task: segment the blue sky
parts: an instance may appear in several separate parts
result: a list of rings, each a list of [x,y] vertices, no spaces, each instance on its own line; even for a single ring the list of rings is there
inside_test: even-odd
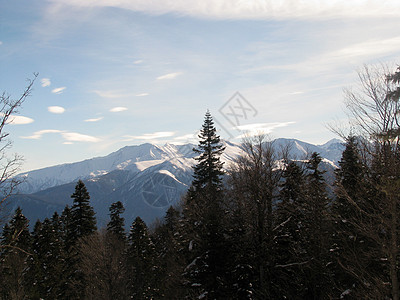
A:
[[[222,137],[238,142],[243,131],[269,133],[273,137],[297,138],[312,143],[321,144],[336,136],[326,128],[326,123],[346,121],[343,102],[343,88],[357,84],[357,70],[365,64],[387,63],[394,66],[400,63],[400,3],[396,1],[323,1],[255,0],[251,1],[227,0],[182,1],[174,0],[52,0],[42,1],[20,0],[0,0],[0,89],[17,98],[34,72],[39,73],[33,92],[23,105],[18,116],[7,128],[13,143],[12,151],[25,156],[23,171],[105,155],[124,146],[152,142],[163,144],[167,142],[182,143],[191,141],[201,127],[206,110],[210,109]]]

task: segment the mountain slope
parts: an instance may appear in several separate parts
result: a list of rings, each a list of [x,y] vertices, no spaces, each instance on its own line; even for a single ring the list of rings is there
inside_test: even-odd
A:
[[[13,196],[9,209],[13,211],[18,205],[23,208],[26,215],[32,222],[39,218],[50,217],[56,209],[60,213],[66,204],[71,205],[73,200],[69,197],[74,191],[75,184],[78,179],[83,179],[91,197],[91,203],[96,211],[96,215],[100,228],[108,222],[108,209],[112,202],[122,201],[126,209],[124,216],[128,226],[136,216],[141,216],[147,223],[151,223],[156,218],[162,218],[169,206],[177,203],[190,185],[192,180],[192,167],[195,163],[192,144],[182,145],[167,144],[163,146],[147,144],[137,146],[127,146],[104,157],[99,157],[75,163],[55,166],[21,174],[20,177],[25,178],[25,183],[21,185],[19,195]],[[274,147],[278,151],[287,144],[290,148],[290,155],[298,159],[305,159],[310,152],[319,152],[325,161],[324,167],[332,171],[339,159],[344,146],[338,141],[331,141],[323,145],[318,146],[291,139],[278,139],[273,142]],[[241,145],[224,141],[226,148],[222,158],[227,168],[242,151]]]

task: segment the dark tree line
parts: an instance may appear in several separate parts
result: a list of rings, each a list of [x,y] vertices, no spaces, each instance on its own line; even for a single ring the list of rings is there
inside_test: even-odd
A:
[[[383,77],[384,86],[366,93],[375,105],[371,105],[350,93],[351,105],[359,105],[363,110],[355,109],[361,130],[358,134],[345,137],[346,146],[336,171],[334,187],[327,184],[321,167],[322,159],[318,153],[313,153],[306,159],[289,157],[289,147],[276,151],[272,144],[261,136],[244,140],[242,156],[224,170],[220,158],[224,150],[210,113],[206,113],[203,126],[200,132],[193,183],[179,205],[169,208],[164,219],[149,228],[139,216],[132,223],[129,232],[125,231],[123,214],[124,208],[121,202],[113,203],[110,208],[110,221],[105,229],[97,230],[89,195],[83,183],[79,181],[72,196],[73,204],[51,218],[36,222],[33,232],[29,232],[27,221],[19,207],[10,222],[5,225],[1,237],[0,294],[3,299],[399,299],[399,274],[400,218],[400,166],[398,110],[400,71]],[[364,88],[376,87],[373,76],[367,72]]]

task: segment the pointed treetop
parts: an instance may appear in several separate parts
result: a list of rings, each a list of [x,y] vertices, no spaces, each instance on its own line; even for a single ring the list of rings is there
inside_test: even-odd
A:
[[[192,149],[200,155],[195,158],[199,163],[194,168],[194,179],[192,184],[196,191],[207,186],[211,188],[213,186],[220,190],[221,181],[221,177],[224,173],[222,169],[224,163],[219,160],[225,148],[222,144],[219,136],[217,135],[213,120],[210,112],[207,110],[202,127],[198,136],[200,140],[197,148]]]

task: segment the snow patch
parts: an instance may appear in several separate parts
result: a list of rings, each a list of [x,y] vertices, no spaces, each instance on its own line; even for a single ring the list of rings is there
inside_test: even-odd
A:
[[[134,163],[139,170],[142,171],[143,171],[148,168],[161,163],[165,160],[150,160],[148,161],[144,161],[136,162]]]
[[[330,164],[333,168],[337,169],[338,167],[335,163],[325,158],[324,158],[321,160],[325,163]]]
[[[167,170],[159,170],[158,173],[167,175],[174,179],[176,181],[180,183],[181,184],[187,186],[185,185],[187,184],[183,183],[176,178],[174,174],[173,174]]]

